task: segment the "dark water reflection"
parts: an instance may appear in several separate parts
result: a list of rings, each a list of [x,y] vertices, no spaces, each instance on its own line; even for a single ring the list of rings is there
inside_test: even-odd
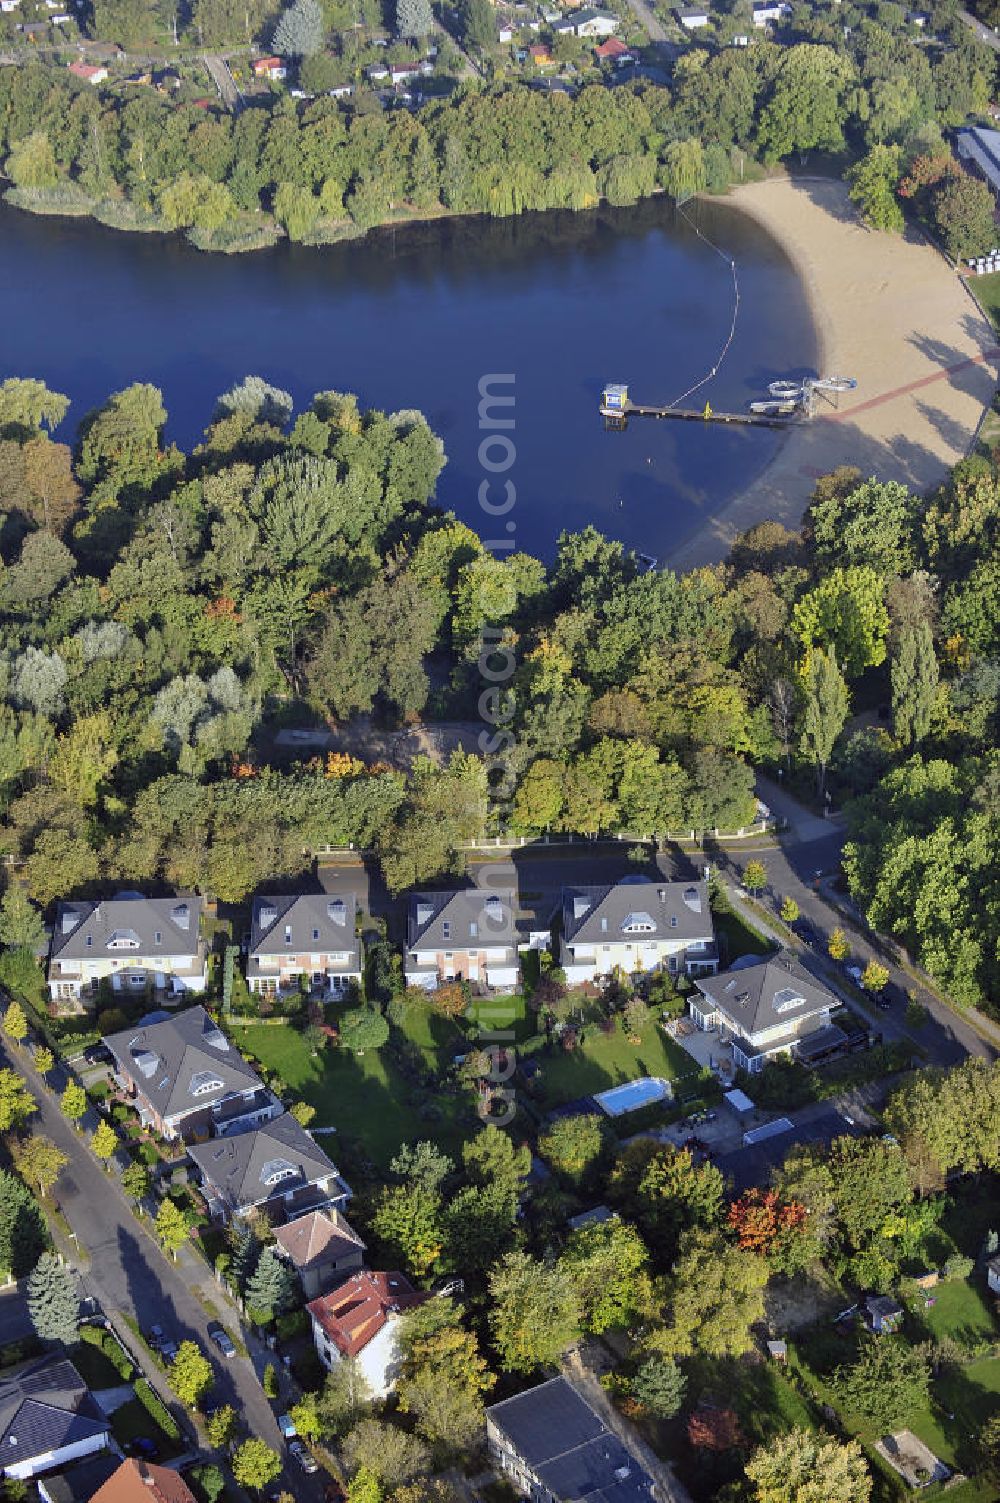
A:
[[[626,380],[638,401],[670,402],[711,368],[728,331],[732,309],[730,271],[662,199],[628,209],[526,216],[512,221],[463,220],[383,231],[363,242],[318,251],[284,245],[256,256],[204,257],[180,240],[114,233],[86,221],[42,219],[0,209],[0,370],[38,376],[73,398],[70,424],[109,391],[141,378],[162,388],[170,414],[170,435],[186,446],[197,440],[217,394],[251,371],[305,399],[319,389],[356,390],[364,406],[422,409],[445,442],[449,458],[439,498],[483,532],[478,504],[478,382],[484,373],[516,374],[517,543],[546,555],[559,531],[591,522],[660,559],[760,471],[782,440],[778,434],[639,420],[625,434],[605,434],[596,407],[603,381]],[[781,249],[756,224],[722,203],[709,203],[692,210],[703,230],[737,258],[742,304],[735,341],[718,376],[695,400],[740,409],[776,376],[807,371],[815,357],[815,339],[802,288]]]

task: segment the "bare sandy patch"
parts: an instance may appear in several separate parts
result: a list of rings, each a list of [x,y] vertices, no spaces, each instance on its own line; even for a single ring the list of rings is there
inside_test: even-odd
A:
[[[842,464],[855,464],[864,474],[901,481],[920,493],[940,485],[950,467],[967,453],[995,389],[1000,358],[996,335],[962,280],[929,242],[913,230],[902,237],[866,229],[858,220],[843,183],[828,179],[795,179],[783,177],[735,189],[726,201],[754,218],[778,240],[795,265],[807,291],[818,336],[820,375],[854,376],[858,389],[839,398],[839,409],[822,398],[817,416],[792,432],[769,467],[749,488],[709,519],[668,561],[682,569],[720,560],[737,534],[768,517],[797,528],[816,477]]]

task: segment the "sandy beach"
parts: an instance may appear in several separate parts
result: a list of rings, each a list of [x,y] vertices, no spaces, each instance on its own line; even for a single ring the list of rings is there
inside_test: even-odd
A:
[[[753,217],[778,240],[795,265],[807,290],[818,338],[820,375],[854,376],[858,389],[840,397],[838,409],[822,398],[815,418],[790,434],[774,461],[748,489],[710,518],[667,562],[681,569],[721,559],[735,535],[769,517],[797,527],[816,477],[843,463],[855,464],[866,475],[899,480],[921,493],[933,488],[968,450],[997,383],[1000,352],[993,329],[943,255],[913,230],[902,237],[869,230],[859,222],[843,184],[834,180],[777,178],[735,189],[726,202]]]

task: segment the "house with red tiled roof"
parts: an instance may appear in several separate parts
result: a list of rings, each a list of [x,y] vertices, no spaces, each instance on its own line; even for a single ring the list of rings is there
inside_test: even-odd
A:
[[[196,1503],[195,1497],[183,1479],[176,1471],[134,1458],[128,1458],[91,1498],[91,1503]]]
[[[328,1370],[341,1359],[355,1359],[375,1398],[383,1398],[391,1392],[398,1375],[400,1357],[398,1341],[399,1324],[401,1316],[433,1296],[415,1290],[402,1273],[364,1270],[354,1274],[335,1290],[311,1302],[307,1307],[312,1320],[314,1341],[318,1356]]]
[[[281,58],[273,56],[255,59],[252,64],[252,70],[255,76],[279,80],[285,78],[287,70]]]
[[[76,77],[95,86],[108,78],[108,71],[106,67],[88,64],[78,61],[68,64],[68,71]]]
[[[313,1299],[362,1268],[365,1244],[336,1207],[303,1215],[275,1230],[276,1251],[297,1271],[306,1299]]]
[[[599,62],[611,62],[617,65],[624,65],[635,61],[634,55],[628,47],[619,38],[612,36],[594,48],[594,54]]]

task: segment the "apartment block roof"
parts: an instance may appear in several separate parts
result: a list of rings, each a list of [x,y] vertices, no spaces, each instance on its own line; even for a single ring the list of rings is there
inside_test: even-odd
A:
[[[487,1409],[488,1420],[506,1439],[547,1491],[564,1503],[652,1503],[653,1483],[622,1443],[607,1427],[578,1391],[564,1378],[559,1376]]]

